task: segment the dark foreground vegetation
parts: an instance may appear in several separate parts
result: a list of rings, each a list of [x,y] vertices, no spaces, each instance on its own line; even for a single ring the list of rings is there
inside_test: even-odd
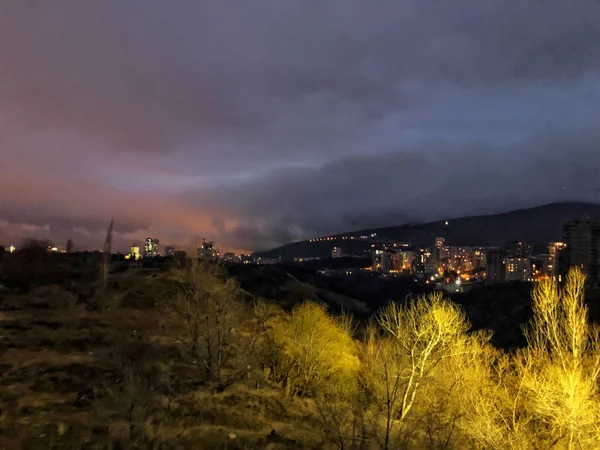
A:
[[[275,290],[274,295],[285,294],[281,305],[268,295],[262,298],[242,288],[251,281],[229,275],[221,267],[190,261],[168,270],[138,268],[111,274],[106,289],[100,289],[97,258],[83,263],[67,259],[53,262],[52,280],[37,274],[39,260],[20,256],[19,265],[2,266],[0,296],[1,339],[0,344],[0,448],[12,448],[294,449],[600,449],[599,404],[600,341],[597,328],[589,324],[583,297],[583,275],[571,271],[564,287],[545,282],[535,285],[531,310],[534,317],[524,333],[524,347],[507,351],[492,345],[489,330],[474,331],[460,306],[432,292],[416,300],[383,306],[369,321],[338,312],[335,303],[346,299],[306,285],[290,274],[292,284],[300,283],[305,290]],[[15,283],[29,270],[32,283]],[[335,308],[324,307],[324,301],[332,301]],[[286,276],[278,285],[291,283]]]

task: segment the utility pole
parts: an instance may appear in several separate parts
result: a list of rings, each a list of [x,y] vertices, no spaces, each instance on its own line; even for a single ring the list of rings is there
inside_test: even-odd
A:
[[[112,236],[113,228],[113,219],[111,219],[107,234],[105,239],[103,251],[103,258],[101,295],[101,311],[103,312],[105,308],[105,301],[106,293],[109,271],[109,265],[111,257]]]

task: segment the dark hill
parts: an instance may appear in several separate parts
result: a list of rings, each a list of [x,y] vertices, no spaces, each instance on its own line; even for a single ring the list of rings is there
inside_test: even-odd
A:
[[[539,250],[543,250],[548,242],[562,239],[562,226],[566,221],[588,217],[600,217],[600,204],[580,203],[557,203],[526,209],[491,215],[465,217],[448,220],[448,225],[443,221],[439,221],[421,224],[407,224],[399,226],[363,230],[330,236],[334,239],[313,242],[302,241],[289,244],[258,254],[264,257],[273,258],[291,259],[295,257],[329,257],[334,246],[340,246],[344,253],[359,253],[369,248],[373,241],[342,239],[342,236],[355,236],[377,234],[377,240],[391,240],[418,246],[432,245],[435,236],[445,236],[448,243],[452,245],[477,246],[498,246],[512,240],[521,240],[531,243]]]

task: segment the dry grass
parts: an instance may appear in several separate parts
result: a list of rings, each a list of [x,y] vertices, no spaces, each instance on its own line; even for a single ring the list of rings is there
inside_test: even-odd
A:
[[[320,448],[322,436],[304,402],[283,397],[280,390],[263,386],[256,390],[254,378],[243,381],[220,394],[202,376],[202,371],[189,355],[181,339],[181,325],[177,318],[164,313],[164,307],[147,307],[152,301],[143,301],[152,281],[127,273],[121,281],[117,276],[118,289],[109,287],[106,312],[89,311],[86,304],[71,305],[53,301],[59,307],[46,307],[41,300],[11,294],[9,307],[0,312],[1,337],[0,344],[0,449],[88,448],[93,449],[120,448],[193,448],[197,449]],[[128,288],[133,284],[138,301],[132,302]],[[139,308],[120,306],[127,298]],[[5,299],[0,298],[1,307]]]
[[[166,449],[321,449],[384,450],[485,448],[525,450],[543,448],[598,449],[598,381],[600,373],[600,329],[589,327],[582,295],[583,277],[574,272],[562,290],[542,282],[534,292],[534,319],[526,334],[530,347],[507,355],[490,347],[488,333],[466,333],[469,326],[459,308],[435,294],[404,306],[390,306],[379,313],[379,327],[369,327],[363,339],[355,339],[355,330],[348,317],[334,317],[318,304],[304,303],[288,314],[275,305],[251,304],[236,291],[237,287],[216,273],[200,273],[201,278],[182,278],[180,274],[139,271],[112,276],[104,293],[104,309],[92,295],[75,297],[55,285],[26,294],[0,293],[0,449],[118,449],[139,448]]]

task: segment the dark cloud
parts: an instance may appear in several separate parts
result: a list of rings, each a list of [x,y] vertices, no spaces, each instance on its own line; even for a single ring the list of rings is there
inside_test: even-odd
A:
[[[187,195],[191,204],[214,210],[225,205],[230,209],[223,213],[243,219],[240,226],[220,230],[226,238],[241,247],[254,245],[265,248],[284,242],[333,233],[412,222],[429,221],[466,215],[490,214],[518,208],[530,207],[557,201],[579,200],[597,202],[600,198],[600,175],[597,169],[600,165],[600,133],[588,131],[576,136],[565,136],[553,133],[532,137],[508,146],[498,147],[482,141],[458,144],[441,141],[434,141],[422,146],[384,155],[347,157],[321,167],[273,172],[251,183],[225,188],[202,194],[195,192]]]
[[[593,201],[596,135],[582,131],[596,126],[600,87],[600,4],[595,0],[509,0],[505,2],[409,0],[322,2],[183,0],[25,1],[5,2],[0,18],[0,219],[14,226],[43,226],[48,233],[85,230],[94,241],[109,216],[120,222],[124,242],[154,232],[180,240],[199,233],[237,247],[267,246],[319,233],[492,210],[563,199],[566,195]]]

